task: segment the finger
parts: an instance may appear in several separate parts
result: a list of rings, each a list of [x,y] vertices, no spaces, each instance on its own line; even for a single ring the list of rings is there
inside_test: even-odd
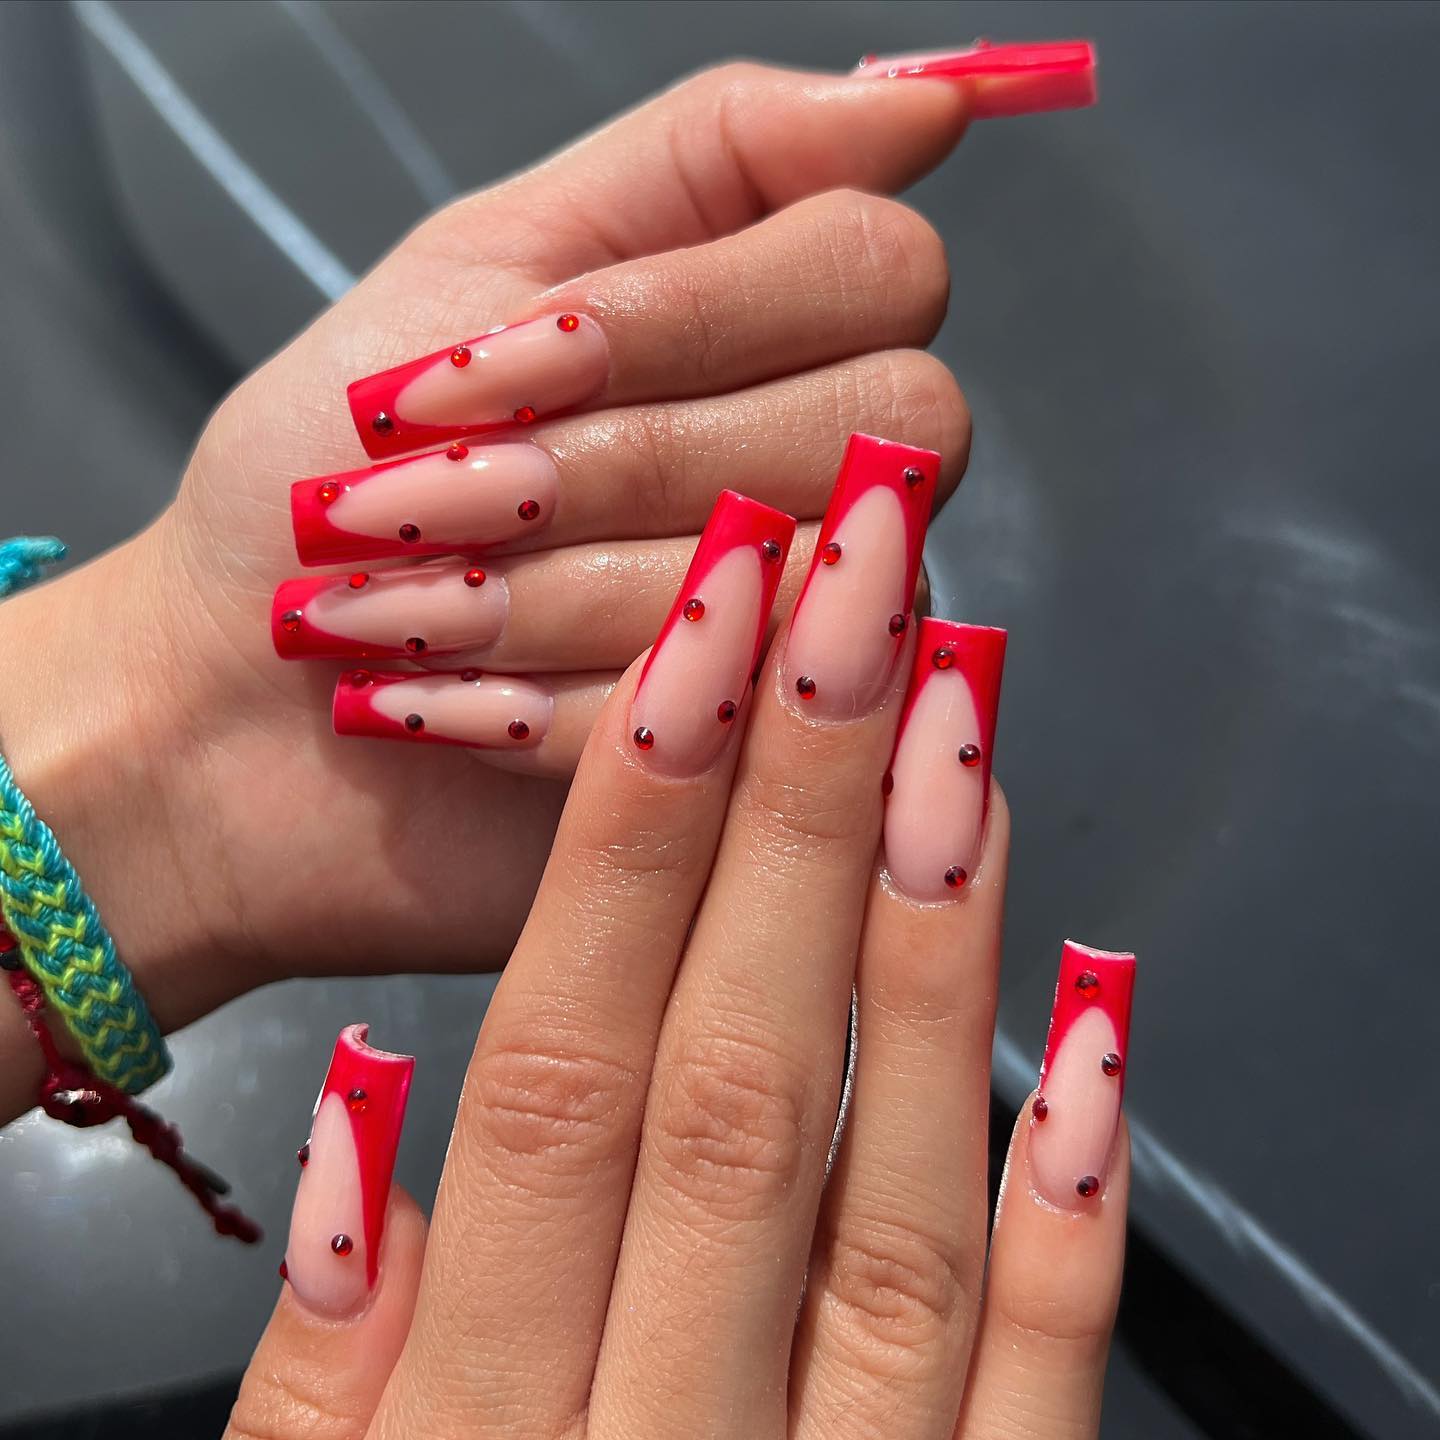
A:
[[[1105,1366],[1122,1276],[1129,1175],[1129,1141],[1120,1112],[1135,957],[1096,951],[1067,942],[1063,954],[1040,1089],[1017,1123],[1001,1191],[978,1341],[958,1435],[964,1440],[1002,1434],[1034,1440],[1092,1440],[1098,1433]]]
[[[695,904],[707,879],[726,802],[760,638],[794,522],[752,501],[728,494],[717,505],[687,581],[645,667],[637,698],[633,671],[604,712],[577,775],[534,908],[489,1010],[471,1064],[437,1204],[428,1267],[411,1338],[377,1419],[377,1437],[423,1434],[512,1435],[522,1417],[527,1434],[569,1434],[584,1414],[626,1207],[655,1040]],[[646,747],[632,742],[643,721],[665,737]],[[682,607],[699,593],[707,609],[700,621],[685,618]]]
[[[227,1440],[313,1440],[357,1440],[364,1435],[408,1332],[425,1249],[425,1220],[411,1199],[389,1185],[413,1061],[374,1050],[364,1043],[364,1025],[342,1030],[317,1106],[312,1136],[301,1152],[302,1170],[285,1264],[286,1286],[242,1382],[226,1434]]]
[[[844,436],[857,432],[879,434],[943,454],[938,501],[948,500],[964,473],[970,442],[970,415],[954,377],[942,363],[921,350],[877,352],[714,398],[622,407],[547,425],[534,442],[465,443],[386,465],[299,480],[291,488],[291,513],[299,558],[304,565],[350,564],[457,553],[506,553],[598,541],[697,534],[721,489],[737,489],[806,520],[820,517],[828,498]]]
[[[371,457],[382,458],[500,430],[514,431],[571,410],[719,393],[864,352],[929,343],[943,318],[949,292],[943,241],[917,213],[896,201],[857,191],[836,191],[806,199],[736,235],[596,271],[537,298],[506,326],[476,335],[471,327],[443,334],[441,348],[349,384],[347,398],[358,434]]]
[[[880,823],[880,782],[898,716],[908,635],[891,617],[909,609],[939,456],[855,436],[845,458],[811,571],[785,640],[765,671],[722,842],[661,1037],[628,1221],[591,1402],[592,1432],[603,1437],[643,1433],[654,1440],[692,1434],[694,1413],[725,1415],[728,1434],[771,1435],[785,1430],[785,1370],[837,1099],[840,1063],[860,921]],[[658,752],[668,737],[657,719],[650,738]]]
[[[914,670],[891,770],[885,820],[887,873],[873,882],[857,970],[857,1049],[849,1121],[837,1165],[826,1189],[792,1367],[791,1408],[795,1440],[857,1440],[883,1433],[890,1440],[949,1440],[959,1408],[978,1311],[986,1241],[989,1084],[1009,828],[1003,801],[985,812],[1005,632],[928,620],[918,626]],[[959,861],[970,878],[954,886],[924,884],[932,867],[896,864],[916,838],[949,831],[944,872]],[[918,874],[924,893],[918,897],[901,882]],[[936,654],[954,657],[937,669]]]

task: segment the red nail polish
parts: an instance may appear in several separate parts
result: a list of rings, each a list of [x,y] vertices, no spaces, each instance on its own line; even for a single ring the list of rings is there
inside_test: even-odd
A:
[[[534,748],[546,736],[553,716],[554,700],[550,692],[530,680],[471,669],[458,672],[409,673],[365,670],[344,673],[337,681],[332,706],[332,722],[336,735],[379,738],[487,749],[516,750]]]
[[[968,81],[973,118],[995,118],[1090,106],[1096,102],[1096,62],[1093,44],[1084,41],[996,44],[981,40],[965,50],[892,57],[865,57],[856,73],[884,78],[947,78]]]

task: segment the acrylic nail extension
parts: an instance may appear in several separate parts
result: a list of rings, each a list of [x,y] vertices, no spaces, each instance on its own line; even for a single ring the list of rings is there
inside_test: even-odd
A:
[[[697,775],[720,755],[751,682],[796,524],[792,517],[747,497],[724,490],[711,513],[682,586],[643,669],[630,713],[631,743],[654,769],[675,776]]]
[[[988,807],[993,749],[1007,635],[1003,630],[925,618],[919,624],[910,683],[885,788],[884,852],[887,871],[900,891],[921,902],[957,898],[974,873],[981,850]]]
[[[809,574],[797,602],[786,647],[784,682],[787,694],[808,714],[829,719],[849,718],[869,712],[886,693],[903,646],[940,464],[939,454],[857,433],[851,436],[822,525]]]
[[[505,428],[528,425],[564,412],[593,397],[602,388],[608,371],[608,347],[603,331],[591,316],[564,312],[500,328],[350,384],[346,393],[354,422],[367,454],[380,458]]]
[[[303,565],[351,564],[393,557],[467,553],[526,539],[543,529],[553,515],[558,489],[556,464],[541,447],[526,443],[468,445],[457,441],[446,449],[369,468],[301,480],[291,487],[292,520],[298,557]]]
[[[880,78],[947,78],[968,83],[973,119],[995,118],[1090,106],[1096,102],[1096,59],[1093,45],[1083,41],[998,44],[979,39],[970,48],[891,57],[865,56],[855,74]]]
[[[276,652],[285,659],[414,658],[484,648],[498,641],[508,617],[509,600],[505,581],[482,564],[461,562],[287,580],[278,587],[272,602],[271,629]]]
[[[375,1285],[393,1171],[414,1063],[413,1058],[374,1049],[367,1042],[368,1027],[359,1023],[340,1031],[329,1071],[316,1103],[310,1137],[298,1153],[301,1175],[294,1206],[283,1271],[297,1298],[309,1309],[330,1318],[347,1318],[362,1309]]]
[[[332,718],[336,735],[372,737],[489,749],[517,750],[535,747],[549,730],[554,708],[553,696],[539,685],[510,676],[489,674],[476,669],[422,675],[357,669],[339,677],[334,694]]]
[[[1028,1151],[1031,1180],[1038,1195],[1061,1209],[1084,1211],[1103,1191],[1120,1114],[1125,1075],[1135,964],[1134,954],[1105,952],[1067,941],[1064,946],[1037,1097],[1032,1105]]]

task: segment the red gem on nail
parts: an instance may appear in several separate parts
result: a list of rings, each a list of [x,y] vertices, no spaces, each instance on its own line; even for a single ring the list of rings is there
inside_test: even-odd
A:
[[[1080,1177],[1076,1185],[1076,1192],[1083,1198],[1091,1198],[1099,1191],[1099,1179],[1091,1174]]]
[[[891,616],[887,626],[891,636],[898,637],[904,634],[908,625],[908,617],[904,614],[898,613]]]
[[[292,609],[283,613],[281,617],[281,628],[288,633],[294,633],[299,630],[302,619],[302,611],[298,609]]]
[[[283,1259],[278,1268],[277,1272],[282,1281],[288,1281],[288,1268]]]
[[[903,473],[903,478],[907,486],[913,489],[921,483],[924,478],[923,473],[918,467],[906,467]]]
[[[637,748],[643,751],[649,751],[654,746],[654,735],[650,729],[642,726],[637,728],[633,734],[633,741]]]
[[[953,651],[943,646],[935,649],[932,655],[932,663],[935,668],[943,670],[953,667],[955,657]]]
[[[968,743],[959,747],[958,758],[962,766],[973,768],[979,765],[982,757],[980,747],[974,744]]]
[[[464,578],[464,583],[471,588],[477,588],[485,583],[486,573],[482,568],[474,567],[466,571]]]
[[[1101,1066],[1103,1073],[1112,1077],[1119,1074],[1122,1067],[1122,1061],[1120,1056],[1113,1052],[1108,1052],[1102,1057]]]
[[[887,797],[893,792],[894,784],[893,774],[887,771],[882,777],[881,785],[882,795]]]
[[[537,417],[537,412],[533,406],[523,405],[514,411],[514,420],[523,425],[528,425],[534,422]]]
[[[521,519],[528,521],[534,520],[540,514],[540,507],[537,501],[529,499],[522,502],[517,508],[517,513]]]
[[[816,692],[816,684],[810,676],[800,676],[796,682],[796,691],[800,698],[807,701],[813,698]]]
[[[563,332],[570,333],[578,329],[580,321],[578,315],[567,313],[557,317],[557,327]]]
[[[368,1099],[367,1092],[362,1088],[357,1087],[348,1092],[347,1099],[348,1108],[353,1112],[359,1113],[365,1110]]]
[[[349,588],[357,590],[362,588],[367,584],[369,577],[367,572],[356,572],[350,575],[348,582]]]
[[[688,621],[697,622],[704,616],[706,608],[703,601],[697,598],[691,598],[683,607],[683,616]]]
[[[841,557],[842,547],[836,542],[831,541],[821,549],[821,559],[823,563],[829,566],[835,565]]]
[[[310,1145],[308,1141],[297,1150],[297,1161],[302,1168],[307,1165],[310,1157]]]
[[[363,688],[371,684],[373,679],[372,673],[365,669],[357,669],[348,675],[348,683],[355,688]]]
[[[466,683],[472,683],[479,680],[482,676],[482,671],[478,669],[468,668],[461,671],[459,678]]]
[[[1033,1117],[1036,1122],[1043,1122],[1046,1118],[1048,1114],[1048,1104],[1042,1096],[1037,1096],[1032,1105],[1032,1113]]]
[[[419,527],[412,523],[405,523],[399,529],[399,538],[408,545],[419,541],[421,534]]]
[[[405,728],[412,733],[418,733],[424,729],[424,719],[419,713],[411,713],[406,715],[403,722]]]
[[[1079,975],[1075,982],[1075,988],[1086,999],[1092,998],[1100,991],[1100,980],[1094,971],[1086,970]]]
[[[947,886],[953,889],[958,889],[966,883],[968,877],[967,872],[962,866],[952,866],[945,872],[944,881]]]
[[[717,717],[720,722],[728,724],[733,721],[737,712],[736,702],[726,700],[721,702],[717,708]]]
[[[342,1233],[337,1233],[331,1239],[331,1249],[337,1256],[344,1257],[349,1255],[353,1250],[353,1241],[349,1235]]]
[[[372,419],[372,429],[379,435],[389,435],[394,429],[394,420],[384,412],[379,412]]]
[[[780,544],[775,539],[766,539],[761,546],[763,556],[767,561],[774,562],[780,558],[782,552]]]
[[[472,357],[470,349],[466,346],[460,345],[453,349],[450,356],[451,364],[457,368],[465,368],[470,362]]]
[[[452,461],[458,461],[462,460],[468,456],[468,446],[460,442],[455,442],[449,446],[446,452],[447,458]]]
[[[507,728],[509,736],[514,740],[521,741],[529,737],[530,729],[528,724],[522,720],[517,719],[510,722]]]
[[[326,481],[319,488],[317,493],[320,501],[327,505],[333,502],[340,495],[340,487],[335,481]]]
[[[426,641],[420,637],[408,637],[404,643],[404,648],[408,653],[417,655],[425,653],[428,647]]]

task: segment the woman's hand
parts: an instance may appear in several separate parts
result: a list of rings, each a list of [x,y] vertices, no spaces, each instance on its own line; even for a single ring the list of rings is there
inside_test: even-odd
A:
[[[989,779],[1004,633],[907,615],[937,457],[858,437],[851,446],[793,621],[748,693],[789,519],[739,497],[723,497],[649,660],[619,681],[587,746],[533,910],[484,1022],[466,1080],[431,1228],[389,1182],[407,1064],[343,1035],[307,1150],[286,1261],[289,1281],[243,1385],[229,1437],[535,1437],[951,1440],[952,1436],[1094,1437],[1123,1249],[1128,1150],[1119,1110],[1132,960],[1067,946],[1043,1093],[1016,1131],[986,1276],[986,1127],[1009,818]],[[852,982],[857,985],[859,1042],[848,1128],[829,1185],[824,1184],[841,1083]]]

